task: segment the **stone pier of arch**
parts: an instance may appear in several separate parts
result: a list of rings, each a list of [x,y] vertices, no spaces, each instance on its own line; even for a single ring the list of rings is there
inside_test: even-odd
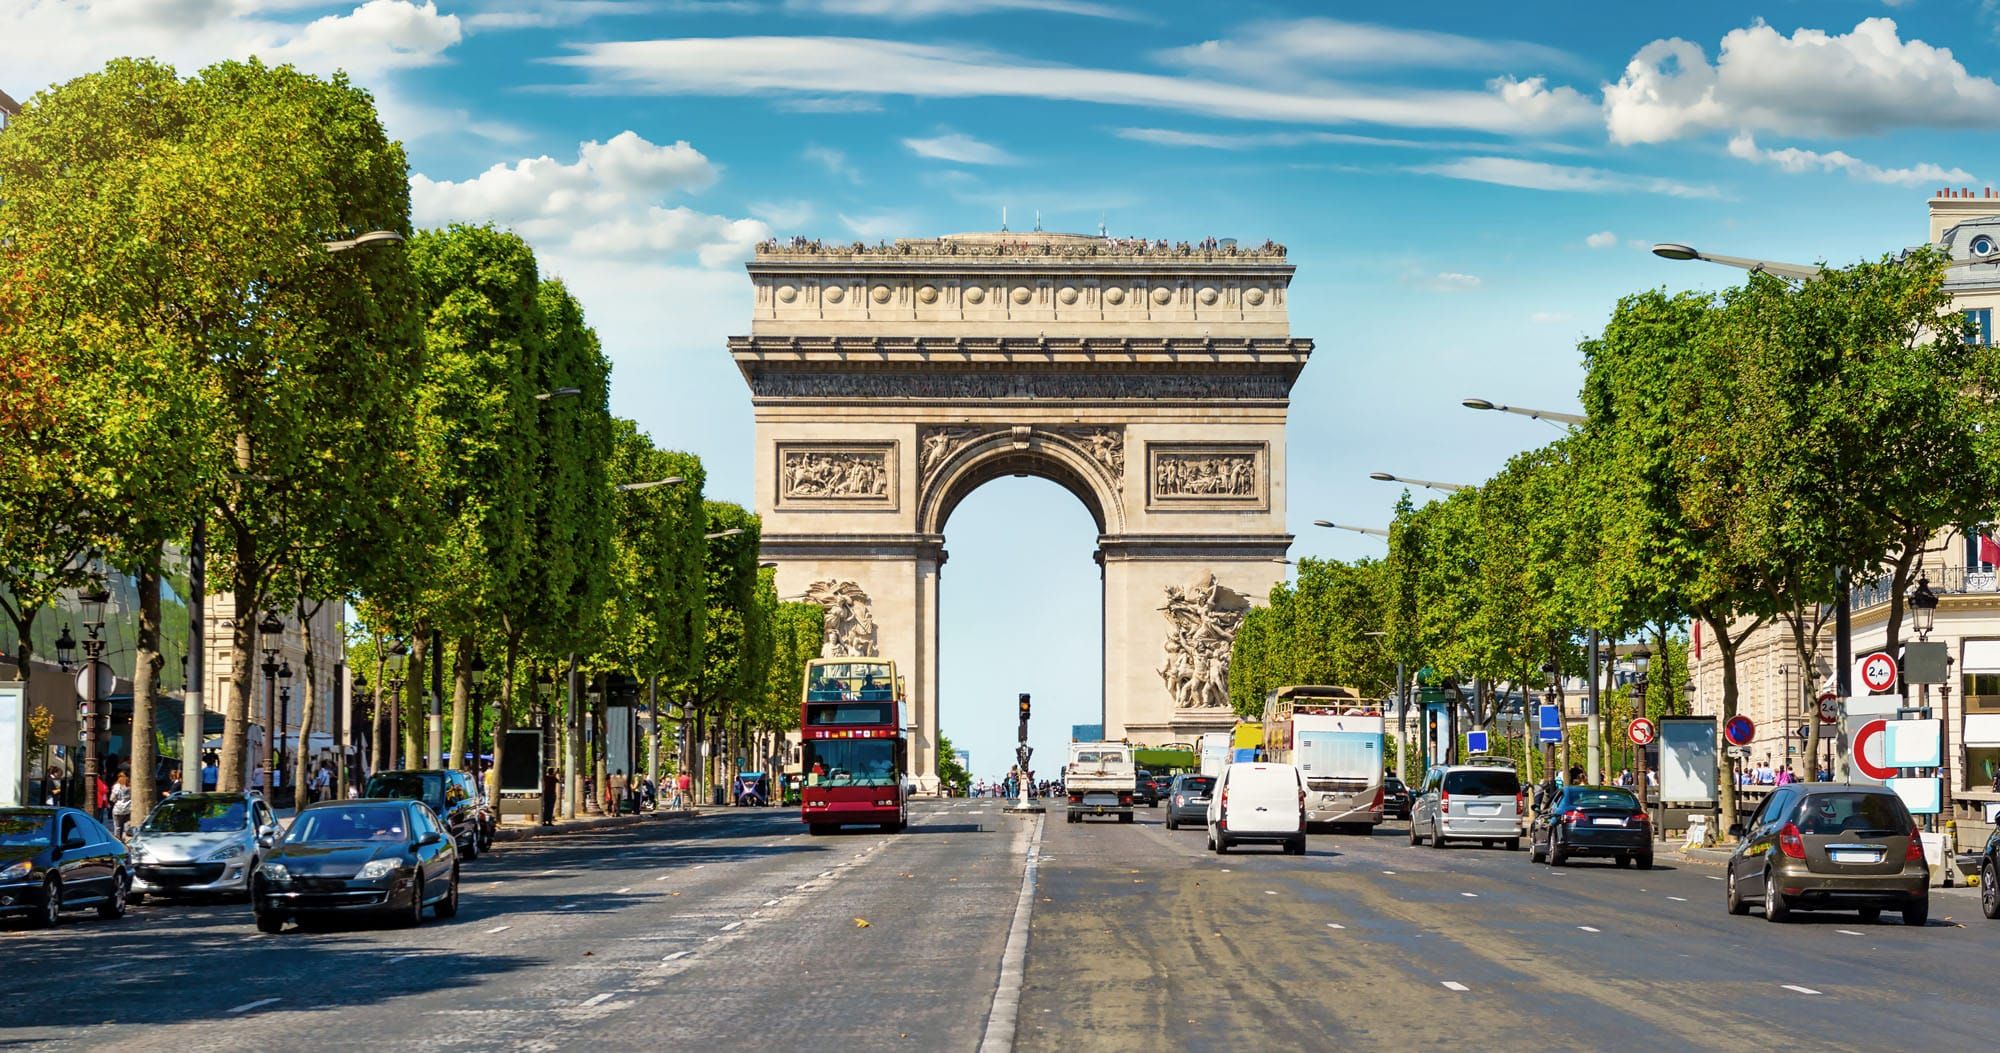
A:
[[[1101,712],[1107,735],[1145,744],[1181,742],[1234,723],[1226,701],[1227,640],[1238,617],[1285,575],[1285,425],[1291,389],[1312,350],[1311,340],[1290,336],[1286,304],[1292,269],[1281,246],[1175,245],[1058,234],[999,232],[902,241],[883,246],[766,243],[747,267],[756,291],[751,331],[729,347],[753,395],[757,510],[763,521],[762,557],[775,563],[780,596],[842,591],[847,600],[828,614],[828,653],[869,652],[894,659],[904,675],[915,727],[911,771],[933,786],[940,699],[954,698],[950,671],[939,668],[944,528],[956,504],[988,480],[1016,474],[1047,478],[1075,494],[1096,521],[1103,605]],[[1011,686],[980,683],[975,690],[1000,693],[1010,702]]]

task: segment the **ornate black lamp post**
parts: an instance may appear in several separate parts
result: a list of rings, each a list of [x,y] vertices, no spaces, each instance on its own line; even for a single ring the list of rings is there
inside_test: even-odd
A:
[[[264,658],[261,668],[265,676],[266,690],[265,710],[263,722],[262,775],[261,784],[253,788],[264,794],[267,801],[272,797],[274,786],[272,771],[274,764],[276,685],[278,669],[278,655],[284,623],[273,610],[267,610],[258,624]]]
[[[104,610],[111,596],[102,581],[94,581],[78,593],[86,636],[82,643],[85,653],[79,714],[85,794],[88,808],[95,814],[95,796],[101,773],[98,743],[99,733],[109,728],[106,714],[100,711],[100,692],[100,661],[105,643],[102,634],[104,627]],[[75,646],[72,640],[69,650],[73,660]],[[64,648],[58,640],[59,656]],[[68,638],[68,626],[62,635]]]

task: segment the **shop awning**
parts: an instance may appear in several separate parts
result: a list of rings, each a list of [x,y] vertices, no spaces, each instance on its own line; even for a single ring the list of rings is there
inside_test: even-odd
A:
[[[1966,714],[1965,720],[1963,744],[1968,747],[2000,747],[2000,714]]]

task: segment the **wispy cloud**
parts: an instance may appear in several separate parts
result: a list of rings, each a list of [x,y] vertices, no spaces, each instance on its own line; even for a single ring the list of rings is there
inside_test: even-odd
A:
[[[1618,238],[1614,232],[1606,230],[1596,232],[1589,235],[1584,239],[1585,243],[1589,248],[1598,249],[1616,246]]]
[[[1360,123],[1425,128],[1468,128],[1503,134],[1537,133],[1596,121],[1597,112],[1537,82],[1496,81],[1484,90],[1412,89],[1389,92],[1325,83],[1275,89],[1180,76],[1033,62],[982,49],[851,37],[766,37],[687,38],[580,44],[575,54],[552,61],[582,70],[594,91],[671,94],[1042,98],[1147,107],[1236,118],[1316,124]]]
[[[1814,171],[1843,172],[1861,181],[1903,186],[1919,186],[1941,183],[1954,184],[1975,182],[1977,177],[1961,168],[1947,168],[1931,163],[1923,163],[1897,168],[1884,168],[1861,160],[1843,151],[1822,152],[1789,147],[1773,149],[1759,147],[1750,133],[1744,131],[1732,138],[1728,149],[1732,156],[1757,163],[1773,165],[1785,171],[1795,173]]]
[[[824,168],[828,173],[844,180],[859,184],[862,180],[861,173],[849,160],[845,152],[839,149],[812,143],[803,149],[801,153],[802,158]]]
[[[1337,132],[1309,131],[1255,133],[1211,133],[1152,127],[1122,127],[1111,130],[1119,138],[1165,146],[1233,151],[1309,145],[1345,145],[1399,149],[1449,151],[1532,151],[1555,153],[1578,153],[1580,148],[1560,143],[1422,139],[1374,136]]]
[[[946,16],[959,17],[993,12],[1026,11],[1057,13],[1108,19],[1136,20],[1139,16],[1109,5],[1079,0],[787,0],[785,7],[793,10],[852,17],[872,17],[900,21],[912,21]]]
[[[885,211],[881,212],[854,215],[839,213],[837,218],[851,233],[864,240],[878,240],[910,236],[921,228],[913,217],[903,213]]]
[[[1471,291],[1480,288],[1484,282],[1476,275],[1456,271],[1429,272],[1413,269],[1402,274],[1401,280],[1406,284],[1414,285],[1435,292],[1446,293]]]
[[[1513,158],[1491,157],[1467,157],[1431,164],[1413,166],[1410,171],[1456,179],[1545,191],[1594,193],[1641,193],[1686,198],[1717,198],[1722,196],[1717,188],[1658,177],[1635,176],[1584,166],[1570,166]]]
[[[1566,312],[1552,311],[1537,311],[1530,314],[1530,321],[1535,324],[1558,324],[1570,320],[1572,316]]]
[[[907,138],[901,141],[905,147],[918,156],[964,164],[985,165],[1013,164],[1018,160],[1005,150],[962,133],[946,131],[929,138]]]
[[[1164,61],[1185,67],[1229,73],[1241,79],[1279,80],[1322,71],[1344,71],[1356,68],[1422,68],[1471,69],[1495,72],[1523,66],[1580,69],[1587,67],[1578,57],[1560,49],[1532,42],[1402,28],[1324,18],[1253,22],[1233,35],[1159,53]]]

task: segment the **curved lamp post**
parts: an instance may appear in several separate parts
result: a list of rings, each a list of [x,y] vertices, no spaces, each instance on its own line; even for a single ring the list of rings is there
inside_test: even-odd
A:
[[[1460,484],[1404,477],[1385,472],[1371,472],[1368,478],[1378,481],[1401,483],[1444,492],[1454,492],[1470,488],[1470,484]]]

